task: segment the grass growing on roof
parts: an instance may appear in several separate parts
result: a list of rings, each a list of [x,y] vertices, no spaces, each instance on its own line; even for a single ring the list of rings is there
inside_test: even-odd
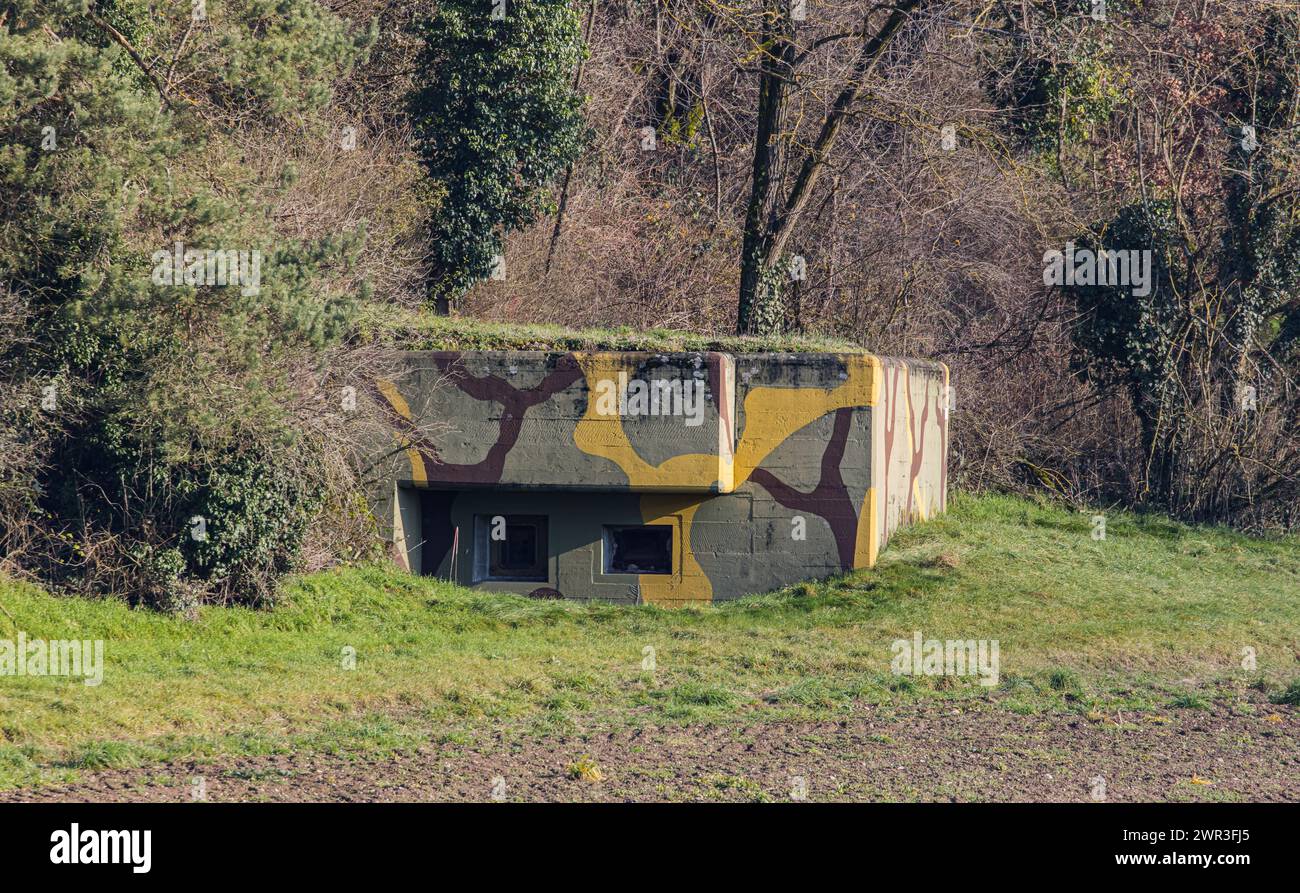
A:
[[[264,753],[296,747],[346,752],[406,748],[433,738],[464,742],[493,729],[555,733],[600,724],[677,723],[843,715],[861,701],[891,704],[918,698],[994,699],[1018,711],[1103,708],[1202,709],[1207,698],[1254,683],[1282,695],[1295,676],[1294,645],[1300,637],[1300,550],[1296,539],[1255,540],[1226,530],[1189,527],[1156,517],[1110,514],[1104,542],[1091,539],[1090,514],[1008,497],[957,496],[948,515],[898,534],[875,569],[711,607],[677,610],[531,599],[464,588],[375,566],[336,569],[294,580],[277,609],[203,608],[197,622],[130,608],[119,602],[54,597],[30,585],[0,580],[0,638],[104,639],[106,669],[98,688],[67,678],[0,676],[0,787],[62,777],[70,771],[221,753]],[[891,643],[918,630],[927,638],[999,639],[1002,683],[992,692],[973,681],[899,677],[890,673]],[[1257,671],[1242,669],[1242,648],[1256,649]],[[344,669],[345,649],[355,649],[356,669]],[[655,650],[653,667],[643,666],[647,645]]]
[[[619,351],[682,352],[718,351],[736,353],[793,352],[863,353],[865,348],[848,342],[812,336],[778,336],[752,337],[707,335],[666,329],[637,330],[626,327],[611,329],[569,329],[554,325],[493,322],[461,317],[441,317],[425,312],[384,310],[368,311],[360,326],[364,337],[382,346],[413,350],[454,350]]]

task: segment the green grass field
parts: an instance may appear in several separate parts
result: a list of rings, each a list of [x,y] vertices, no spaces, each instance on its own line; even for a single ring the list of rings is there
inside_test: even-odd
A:
[[[1110,515],[1105,541],[1092,540],[1089,515],[1006,497],[957,496],[948,515],[902,533],[889,545],[878,568],[709,608],[679,610],[541,601],[473,591],[376,567],[343,568],[294,580],[275,611],[205,608],[196,621],[131,609],[120,603],[53,597],[32,586],[0,580],[0,638],[104,639],[106,668],[97,688],[69,678],[0,676],[0,788],[66,778],[81,769],[140,764],[162,759],[311,748],[369,752],[494,733],[545,734],[587,727],[825,717],[845,713],[861,702],[896,703],[921,698],[987,699],[1011,710],[1197,709],[1221,692],[1255,685],[1279,693],[1300,675],[1300,541],[1267,540],[1129,515]],[[993,690],[966,679],[894,676],[890,643],[918,630],[927,638],[998,639],[1002,682]],[[1244,648],[1254,649],[1256,669],[1243,668]],[[355,649],[355,669],[344,668],[346,649]],[[642,668],[653,648],[654,671]]]

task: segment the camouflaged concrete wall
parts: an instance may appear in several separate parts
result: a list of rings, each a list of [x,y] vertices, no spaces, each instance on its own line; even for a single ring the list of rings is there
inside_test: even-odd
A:
[[[700,354],[499,352],[411,353],[404,355],[405,376],[376,384],[374,395],[392,422],[394,438],[378,515],[391,525],[395,560],[416,571],[523,593],[675,604],[725,599],[872,564],[897,526],[945,509],[948,375],[943,365],[854,354]],[[475,518],[513,514],[548,516],[547,580],[543,582],[478,581],[474,569]],[[604,574],[604,526],[663,523],[674,528],[671,574]]]

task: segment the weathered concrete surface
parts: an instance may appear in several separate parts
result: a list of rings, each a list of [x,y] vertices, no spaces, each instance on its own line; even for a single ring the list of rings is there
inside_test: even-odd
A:
[[[600,490],[727,492],[731,486],[732,416],[734,409],[732,357],[717,353],[659,355],[643,353],[553,354],[534,352],[410,352],[407,374],[398,385],[380,381],[378,387],[400,431],[408,421],[444,422],[447,427],[418,443],[418,454],[410,456],[409,481],[420,486],[511,485],[532,488]],[[631,395],[633,412],[622,412],[614,397],[622,383],[644,383],[644,407],[636,403],[641,394]]]
[[[949,372],[940,364],[853,354],[694,354],[505,352],[449,353],[412,352],[404,357],[408,372],[399,382],[378,381],[374,395],[391,419],[395,438],[378,516],[392,523],[395,558],[413,570],[511,591],[674,604],[726,599],[874,563],[892,531],[902,524],[945,510]],[[545,515],[548,529],[546,580],[508,581],[483,579],[484,520],[513,515]],[[659,524],[673,529],[670,573],[605,573],[606,527]]]

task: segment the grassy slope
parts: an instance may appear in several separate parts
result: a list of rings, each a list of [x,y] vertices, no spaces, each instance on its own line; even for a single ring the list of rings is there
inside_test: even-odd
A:
[[[782,352],[815,352],[860,353],[865,349],[849,342],[813,337],[782,336],[750,337],[705,335],[666,329],[568,329],[554,325],[492,322],[460,317],[442,317],[420,312],[403,312],[386,308],[366,316],[360,328],[367,337],[384,346],[421,350],[463,350],[632,351],[675,352],[717,351],[735,353]]]
[[[197,622],[132,610],[118,603],[54,598],[32,587],[0,582],[0,603],[29,637],[106,639],[106,679],[96,689],[62,678],[0,677],[0,787],[63,776],[78,768],[218,752],[261,752],[288,747],[381,748],[414,744],[431,735],[467,736],[500,727],[526,734],[604,723],[679,722],[836,714],[863,700],[888,703],[919,697],[993,698],[1016,710],[1168,707],[1261,680],[1284,685],[1295,673],[1300,630],[1300,551],[1295,540],[1267,541],[1129,516],[1111,516],[1105,542],[1092,541],[1087,516],[1004,497],[959,497],[948,515],[898,536],[877,569],[712,608],[680,611],[549,602],[476,592],[375,567],[342,569],[301,579],[289,586],[288,603],[272,612],[206,608]],[[920,629],[929,638],[997,638],[1001,644],[1003,685],[992,693],[968,681],[899,678],[889,674],[890,642]],[[1241,670],[1240,648],[1256,648],[1258,671]],[[657,652],[654,676],[641,670],[645,645]],[[341,669],[343,647],[356,648],[357,669]],[[0,612],[0,638],[16,636],[14,622]]]

